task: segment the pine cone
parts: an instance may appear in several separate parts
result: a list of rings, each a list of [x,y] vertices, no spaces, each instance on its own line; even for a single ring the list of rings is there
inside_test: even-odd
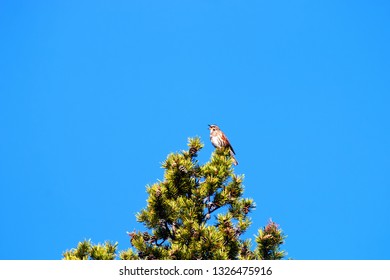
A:
[[[157,241],[157,238],[154,234],[152,237],[151,235],[150,242],[151,243],[153,243]]]
[[[189,152],[191,156],[195,156],[198,150],[196,148],[192,147],[189,149]]]
[[[143,234],[143,238],[145,241],[149,241],[150,240],[150,236],[148,232],[144,232]]]
[[[133,240],[136,235],[136,232],[134,231],[132,232],[127,232],[127,233],[130,237],[130,242],[132,243]]]
[[[160,197],[162,193],[161,190],[161,186],[158,186],[157,190],[156,191],[156,197]]]
[[[188,171],[182,164],[179,168],[180,171],[184,173],[188,173]]]

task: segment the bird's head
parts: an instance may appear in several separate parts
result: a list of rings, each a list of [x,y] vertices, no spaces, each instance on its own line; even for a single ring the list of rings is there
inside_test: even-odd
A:
[[[215,131],[220,130],[218,126],[216,125],[207,125],[209,126],[209,130],[211,131]]]

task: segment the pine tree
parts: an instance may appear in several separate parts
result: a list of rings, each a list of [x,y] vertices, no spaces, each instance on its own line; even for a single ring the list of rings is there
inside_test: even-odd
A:
[[[119,259],[164,259],[179,260],[200,259],[204,260],[249,259],[282,259],[286,253],[280,249],[280,245],[284,243],[285,236],[277,224],[270,220],[266,226],[259,230],[255,239],[257,247],[252,251],[251,240],[241,238],[251,224],[248,214],[256,208],[253,199],[243,197],[243,176],[235,175],[232,166],[232,160],[228,149],[216,149],[213,153],[209,162],[200,166],[197,157],[198,153],[204,146],[199,138],[190,138],[188,142],[189,150],[169,154],[162,166],[165,170],[164,180],[146,187],[148,195],[147,206],[136,215],[137,221],[143,224],[149,231],[136,231],[129,233],[132,248],[119,253]],[[107,242],[103,245],[99,244],[94,245],[89,241],[79,242],[78,248],[64,252],[64,259],[115,259],[117,243]]]

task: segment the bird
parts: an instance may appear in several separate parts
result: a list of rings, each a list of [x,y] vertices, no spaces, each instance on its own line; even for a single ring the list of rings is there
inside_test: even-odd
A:
[[[234,165],[238,165],[238,162],[235,157],[235,152],[228,139],[224,133],[223,133],[217,125],[207,125],[209,126],[210,134],[210,140],[212,144],[215,148],[221,148],[226,147],[224,148],[229,148],[231,159],[232,157],[233,163]]]

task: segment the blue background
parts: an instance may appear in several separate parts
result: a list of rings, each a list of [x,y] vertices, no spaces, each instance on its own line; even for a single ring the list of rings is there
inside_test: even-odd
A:
[[[206,146],[198,157],[202,164],[209,159],[213,149],[209,141],[207,123],[217,123],[229,137],[240,163],[235,169],[238,174],[245,174],[245,196],[255,199],[258,208],[252,213],[253,223],[245,237],[252,237],[271,218],[280,225],[288,237],[284,247],[293,259],[389,259],[390,137],[389,123],[390,87],[390,5],[388,1],[198,1],[0,1],[0,259],[60,259],[65,250],[76,246],[78,241],[91,238],[93,242],[119,241],[119,249],[128,249],[129,241],[126,231],[143,230],[143,226],[135,221],[135,214],[146,206],[145,185],[164,179],[160,164],[169,153],[186,149],[187,137],[200,136]]]

